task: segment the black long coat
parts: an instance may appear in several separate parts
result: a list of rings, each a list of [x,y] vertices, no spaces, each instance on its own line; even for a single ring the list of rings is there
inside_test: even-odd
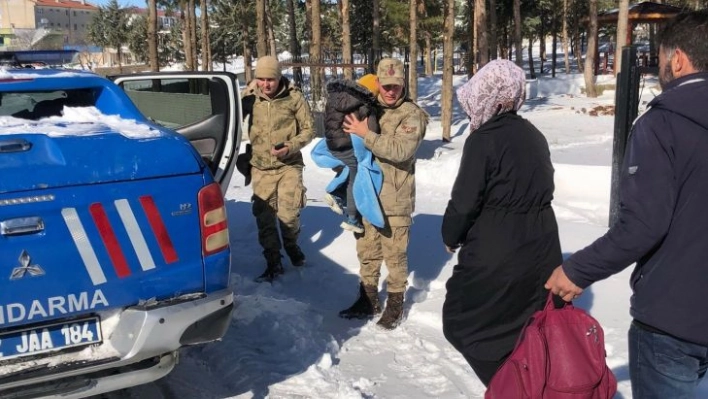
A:
[[[446,338],[467,358],[487,362],[503,361],[510,353],[525,322],[534,311],[543,308],[548,293],[543,286],[553,269],[562,263],[557,223],[551,205],[554,189],[553,172],[547,140],[532,124],[512,112],[495,117],[470,134],[465,143],[459,170],[442,223],[443,242],[450,247],[460,246],[458,261],[447,284],[447,294],[443,309],[443,325]]]
[[[368,117],[368,126],[370,131],[380,133],[378,121],[378,113],[379,107],[376,97],[364,87],[351,80],[339,79],[331,82],[327,85],[328,97],[325,107],[325,137],[327,146],[330,151],[345,151],[353,148],[350,135],[343,131],[342,124],[346,115],[355,113],[360,121]]]

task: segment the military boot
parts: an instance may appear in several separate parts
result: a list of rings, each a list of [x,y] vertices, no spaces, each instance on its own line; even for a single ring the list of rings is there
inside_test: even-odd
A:
[[[298,245],[294,245],[290,246],[285,246],[285,250],[287,254],[290,259],[292,265],[296,267],[302,266],[306,263],[306,258],[304,254]]]
[[[381,311],[378,295],[378,288],[375,286],[366,286],[362,283],[359,284],[359,296],[352,306],[339,312],[339,316],[343,318],[350,319],[355,318],[359,319],[370,318],[380,313]]]
[[[402,322],[404,294],[402,292],[398,293],[389,293],[385,309],[381,318],[377,323],[378,326],[388,330],[393,330]]]
[[[264,255],[266,259],[267,263],[267,267],[263,274],[259,276],[256,280],[258,282],[262,282],[266,281],[271,282],[278,276],[283,274],[284,270],[281,263],[281,255],[279,251],[264,251]]]

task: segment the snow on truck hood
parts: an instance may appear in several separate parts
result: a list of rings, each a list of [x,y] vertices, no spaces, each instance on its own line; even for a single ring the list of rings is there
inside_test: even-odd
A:
[[[118,133],[126,137],[138,139],[159,137],[164,134],[161,131],[150,126],[130,119],[125,119],[115,115],[106,115],[102,113],[95,107],[68,107],[64,106],[62,117],[53,116],[34,121],[8,116],[0,116],[0,136],[8,134],[33,134],[45,134],[51,137],[68,136],[82,136],[98,134],[104,134],[110,131]]]

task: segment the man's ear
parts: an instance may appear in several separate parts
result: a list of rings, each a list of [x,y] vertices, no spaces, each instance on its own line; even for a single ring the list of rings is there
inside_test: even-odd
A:
[[[695,70],[690,60],[685,52],[678,48],[674,50],[674,53],[671,60],[671,66],[674,77],[680,77],[695,72]]]

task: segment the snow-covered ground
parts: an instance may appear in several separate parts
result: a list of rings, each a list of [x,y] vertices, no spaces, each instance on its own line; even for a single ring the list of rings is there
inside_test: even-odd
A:
[[[393,332],[377,328],[374,321],[351,321],[337,318],[338,311],[349,306],[357,295],[358,266],[353,235],[339,228],[340,219],[321,200],[333,172],[316,167],[308,156],[312,145],[305,148],[308,206],[303,210],[301,245],[308,258],[307,266],[296,270],[285,261],[286,273],[272,284],[252,281],[265,267],[258,241],[250,204],[251,187],[243,187],[243,176],[235,176],[227,194],[231,242],[233,254],[232,279],[236,295],[232,324],[223,341],[185,350],[178,366],[169,376],[157,382],[116,393],[110,397],[160,398],[482,398],[485,390],[463,358],[448,344],[442,333],[441,310],[445,294],[445,284],[457,259],[446,253],[440,238],[441,220],[459,164],[462,145],[469,134],[465,116],[456,104],[452,129],[452,143],[442,143],[440,118],[441,78],[437,76],[419,80],[419,102],[433,117],[417,157],[417,205],[409,250],[410,275],[405,304],[405,322]],[[606,231],[608,222],[613,129],[613,115],[601,115],[604,108],[614,104],[614,92],[607,91],[594,100],[581,95],[582,75],[558,75],[555,79],[540,78],[537,98],[526,102],[521,112],[547,136],[556,170],[555,210],[559,222],[563,252],[567,255],[587,245]],[[589,288],[575,305],[585,308],[600,321],[605,330],[608,361],[619,382],[617,398],[631,398],[628,368],[626,334],[630,320],[629,311],[629,269]],[[640,108],[657,92],[655,80],[646,81]],[[708,397],[708,384],[701,385],[700,397]],[[455,88],[465,82],[464,76],[455,77]]]

